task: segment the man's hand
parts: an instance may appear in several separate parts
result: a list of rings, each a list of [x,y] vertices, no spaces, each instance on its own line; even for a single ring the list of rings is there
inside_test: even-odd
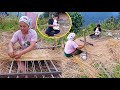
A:
[[[12,58],[14,58],[15,57],[14,52],[12,49],[8,51],[8,55]]]
[[[22,51],[16,51],[15,54],[15,59],[19,59],[22,55]]]

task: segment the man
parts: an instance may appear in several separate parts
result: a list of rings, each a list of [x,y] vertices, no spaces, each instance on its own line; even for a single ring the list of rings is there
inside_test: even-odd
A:
[[[48,28],[45,33],[49,36],[54,36],[54,34],[58,34],[60,32],[59,28],[58,19],[58,15],[57,14],[53,14],[51,19],[49,19],[48,24],[49,24]]]
[[[79,45],[74,41],[76,37],[75,33],[70,33],[67,37],[68,41],[67,41],[64,49],[64,53],[66,57],[72,57],[74,55],[81,54],[83,51],[80,50],[85,46],[83,45]]]
[[[26,16],[22,16],[19,20],[19,27],[20,29],[15,32],[12,38],[9,43],[8,48],[8,55],[12,58],[16,59],[17,63],[18,66],[18,70],[22,72],[25,72],[25,69],[24,62],[18,61],[17,59],[20,59],[21,56],[26,53],[29,52],[35,48],[37,48],[37,42],[36,44],[37,40],[37,35],[36,31],[30,28],[31,22],[31,20]],[[20,44],[21,50],[17,51],[15,51],[13,47],[14,47],[15,43],[16,43],[18,42]]]
[[[94,34],[89,35],[91,36],[89,37],[94,38],[100,37],[101,31],[102,31],[100,25],[101,24],[97,24],[97,25],[94,29]]]

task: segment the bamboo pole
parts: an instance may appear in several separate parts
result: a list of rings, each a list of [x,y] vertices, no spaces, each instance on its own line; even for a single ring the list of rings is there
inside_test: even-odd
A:
[[[86,55],[86,61],[87,59],[87,54],[86,43],[86,36],[85,31],[87,30],[83,29],[83,33],[84,41],[84,48]]]

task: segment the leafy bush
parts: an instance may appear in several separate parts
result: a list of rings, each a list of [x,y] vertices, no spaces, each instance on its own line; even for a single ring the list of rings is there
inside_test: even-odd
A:
[[[78,33],[80,30],[81,25],[82,26],[84,21],[82,16],[80,16],[82,15],[77,12],[69,12],[69,14],[72,20],[72,27],[70,31],[71,32],[72,32]]]

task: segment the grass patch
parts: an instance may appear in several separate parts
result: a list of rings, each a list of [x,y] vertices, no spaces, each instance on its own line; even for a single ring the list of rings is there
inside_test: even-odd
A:
[[[120,64],[119,62],[117,66],[116,64],[116,66],[113,70],[113,72],[112,76],[115,78],[120,78]]]
[[[89,78],[89,76],[85,75],[84,75],[79,78]]]
[[[98,78],[108,78],[108,77],[105,73],[104,71],[101,71],[99,74]]]
[[[9,15],[11,16],[4,17],[0,17],[0,30],[4,32],[7,31],[14,31],[18,30],[19,26],[18,25],[18,18],[15,16]]]

